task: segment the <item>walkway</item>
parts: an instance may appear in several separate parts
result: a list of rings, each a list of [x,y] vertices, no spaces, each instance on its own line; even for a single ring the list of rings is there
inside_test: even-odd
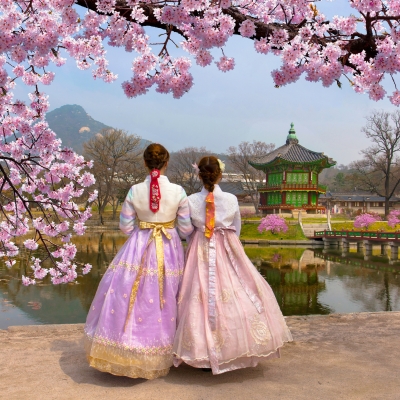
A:
[[[101,373],[87,366],[82,348],[82,325],[57,325],[22,327],[12,327],[7,331],[0,331],[0,392],[3,399],[77,399],[82,400],[91,399],[180,400],[232,399],[261,400],[342,399],[349,400],[358,399],[362,400],[377,399],[393,400],[400,398],[398,374],[400,363],[399,333],[400,329],[400,312],[386,313],[371,313],[286,318],[295,340],[283,348],[281,359],[262,362],[258,367],[235,371],[217,376],[188,367],[173,369],[167,377],[153,381],[135,380]]]

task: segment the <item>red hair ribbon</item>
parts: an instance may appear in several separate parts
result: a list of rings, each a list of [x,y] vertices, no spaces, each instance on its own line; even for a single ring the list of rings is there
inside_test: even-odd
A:
[[[215,209],[214,196],[212,192],[211,193],[210,191],[205,200],[206,204],[206,212],[205,231],[205,235],[207,238],[211,238],[213,234],[215,225]]]
[[[161,194],[159,186],[158,179],[160,176],[160,171],[157,169],[153,169],[150,174],[151,178],[150,187],[150,210],[155,213],[159,210],[159,203],[161,198]]]

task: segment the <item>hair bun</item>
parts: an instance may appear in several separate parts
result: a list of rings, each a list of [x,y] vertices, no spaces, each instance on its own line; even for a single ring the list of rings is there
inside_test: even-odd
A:
[[[157,143],[153,143],[146,148],[144,152],[144,160],[147,167],[151,170],[156,169],[160,170],[165,164],[169,159],[169,153],[165,147]]]

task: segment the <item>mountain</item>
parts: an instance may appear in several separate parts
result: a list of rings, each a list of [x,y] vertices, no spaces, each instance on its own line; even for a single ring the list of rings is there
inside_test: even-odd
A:
[[[91,116],[87,114],[83,107],[78,105],[65,105],[46,114],[46,119],[50,127],[57,135],[61,139],[64,146],[72,148],[78,153],[82,153],[83,149],[83,143],[95,136],[100,130],[110,127],[98,121],[94,120]]]
[[[83,151],[83,143],[87,141],[93,137],[104,128],[112,128],[100,122],[95,120],[88,114],[81,105],[64,105],[46,114],[46,119],[50,127],[62,141],[63,146],[71,148],[81,155]],[[142,138],[140,142],[142,147],[148,146],[151,142]]]

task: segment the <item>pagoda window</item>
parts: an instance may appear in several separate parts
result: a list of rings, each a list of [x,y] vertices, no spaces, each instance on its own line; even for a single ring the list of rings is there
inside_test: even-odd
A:
[[[317,184],[317,174],[314,172],[312,172],[312,184]]]
[[[311,195],[311,205],[315,206],[317,201],[317,196],[315,192],[312,192]]]

